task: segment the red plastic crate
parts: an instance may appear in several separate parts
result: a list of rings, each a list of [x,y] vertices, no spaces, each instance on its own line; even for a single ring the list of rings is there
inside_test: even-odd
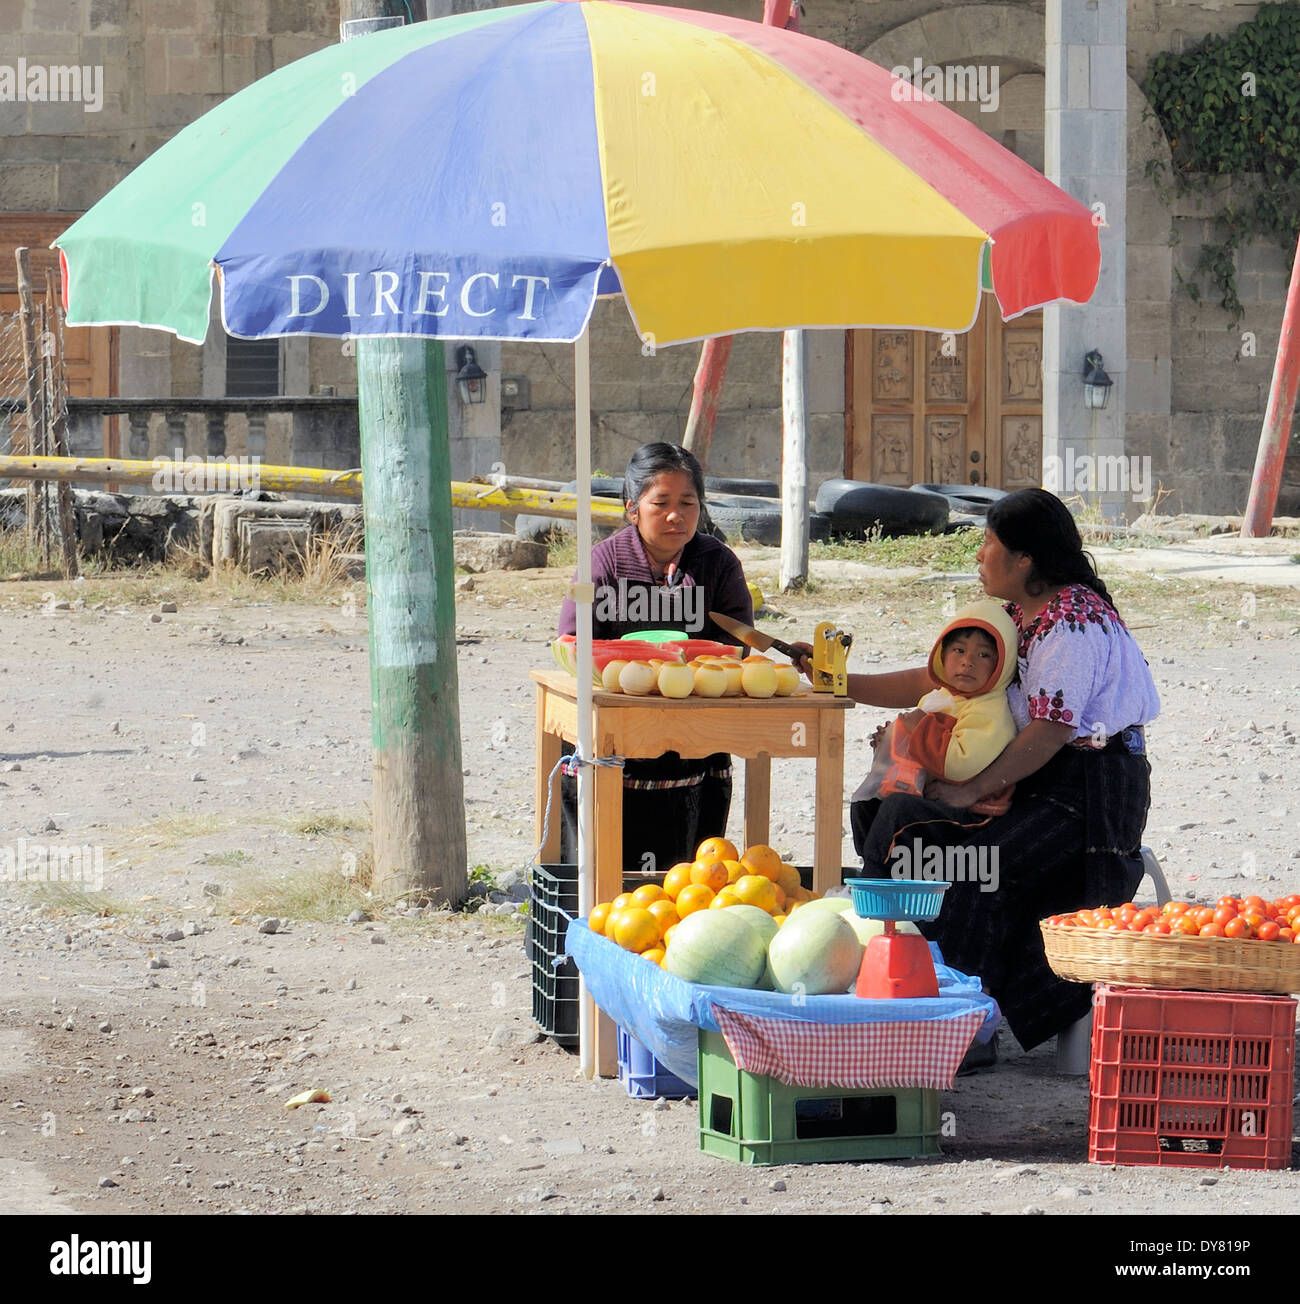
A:
[[[1280,1169],[1290,1168],[1297,1001],[1287,997],[1172,991],[1098,985],[1092,1037],[1089,1161],[1098,1163],[1205,1168]]]

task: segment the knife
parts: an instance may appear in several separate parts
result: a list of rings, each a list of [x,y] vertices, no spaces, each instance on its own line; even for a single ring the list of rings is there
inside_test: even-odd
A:
[[[709,612],[707,617],[726,632],[739,639],[743,644],[757,651],[764,652],[774,648],[798,664],[807,654],[778,639],[765,634],[748,625],[716,612]]]

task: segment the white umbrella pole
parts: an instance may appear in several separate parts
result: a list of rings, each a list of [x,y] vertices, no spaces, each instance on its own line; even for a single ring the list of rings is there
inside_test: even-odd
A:
[[[591,760],[593,748],[592,708],[593,670],[592,641],[592,604],[594,596],[591,579],[592,522],[590,504],[591,450],[590,425],[590,373],[589,328],[585,328],[575,345],[575,466],[577,481],[577,581],[575,587],[577,650],[577,752],[584,762]],[[593,840],[595,775],[588,764],[581,764],[577,772],[578,832],[577,850],[580,917],[589,917],[594,904]],[[580,978],[579,1009],[580,1065],[584,1077],[593,1077],[596,1070],[594,1036],[595,1012],[584,982]]]

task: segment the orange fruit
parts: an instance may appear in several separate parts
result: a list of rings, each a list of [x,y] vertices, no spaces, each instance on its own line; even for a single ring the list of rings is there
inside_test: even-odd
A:
[[[691,871],[693,862],[683,862],[675,865],[666,874],[663,885],[664,892],[670,898],[675,899],[682,888],[690,884],[691,880]]]
[[[747,872],[745,868],[738,859],[728,859],[723,862],[727,868],[728,874],[728,883],[733,884]]]
[[[671,941],[672,935],[676,930],[677,925],[674,924],[664,930],[663,938],[663,942],[665,949],[670,945]]]
[[[788,897],[793,897],[801,890],[802,882],[798,870],[795,866],[783,863],[780,867],[776,881]]]
[[[775,895],[776,905],[776,909],[780,910],[784,910],[787,904],[787,895],[779,884],[773,883],[772,887]]]
[[[608,916],[612,910],[612,903],[606,902],[594,907],[589,917],[589,926],[592,932],[603,934]]]
[[[770,913],[774,913],[777,907],[776,886],[771,880],[763,876],[751,874],[743,877],[728,889],[744,904],[754,905]]]
[[[648,910],[636,906],[620,911],[616,918],[614,939],[622,948],[639,953],[658,945],[662,938],[659,924]]]
[[[670,899],[667,893],[660,886],[651,883],[639,887],[631,895],[633,905],[644,908],[649,907],[653,902]]]
[[[724,888],[711,902],[709,908],[724,908],[735,905],[744,904],[731,888]]]
[[[624,892],[617,896],[613,901],[612,906],[614,910],[622,910],[632,904],[632,893]]]
[[[748,848],[740,858],[741,862],[751,874],[760,875],[775,882],[783,865],[780,856],[769,846],[759,844]]]
[[[723,837],[711,837],[702,842],[696,850],[696,860],[736,860],[739,856],[739,852],[735,844]]]
[[[728,873],[726,865],[720,860],[697,860],[691,868],[691,883],[702,884],[717,892],[728,885]]]
[[[716,895],[711,888],[706,885],[693,883],[681,890],[676,900],[676,907],[679,917],[683,919],[696,911],[707,908]]]
[[[615,940],[615,926],[623,910],[611,907],[606,917],[605,925],[602,931],[605,937],[611,940]]]
[[[780,926],[784,924],[788,918],[788,914],[777,914],[773,916],[776,923]]]
[[[647,908],[660,924],[661,929],[666,930],[681,921],[673,902],[665,898],[651,903]]]
[[[641,952],[641,957],[652,961],[657,964],[661,965],[665,956],[665,949],[658,947],[654,947]]]

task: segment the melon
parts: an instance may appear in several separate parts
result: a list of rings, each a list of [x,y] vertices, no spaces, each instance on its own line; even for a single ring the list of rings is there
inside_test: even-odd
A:
[[[852,911],[852,901],[850,897],[821,897],[801,904],[800,912],[810,909],[817,911],[829,911],[833,913]]]
[[[766,948],[779,929],[777,922],[767,911],[753,905],[741,904],[726,907],[734,914],[743,919],[758,931]]]
[[[876,919],[863,919],[852,910],[848,910],[841,916],[853,929],[859,940],[865,946],[874,937],[882,934],[884,930],[884,921]],[[900,921],[895,923],[895,931],[900,934],[904,933],[920,935],[920,930],[911,921]]]
[[[736,907],[716,910],[701,910],[687,916],[676,926],[661,967],[685,981],[712,986],[753,988],[762,976],[766,962],[766,945],[757,928],[735,913]]]
[[[864,948],[854,930],[837,912],[804,907],[788,919],[770,943],[767,957],[777,991],[807,995],[845,993],[856,979]]]

